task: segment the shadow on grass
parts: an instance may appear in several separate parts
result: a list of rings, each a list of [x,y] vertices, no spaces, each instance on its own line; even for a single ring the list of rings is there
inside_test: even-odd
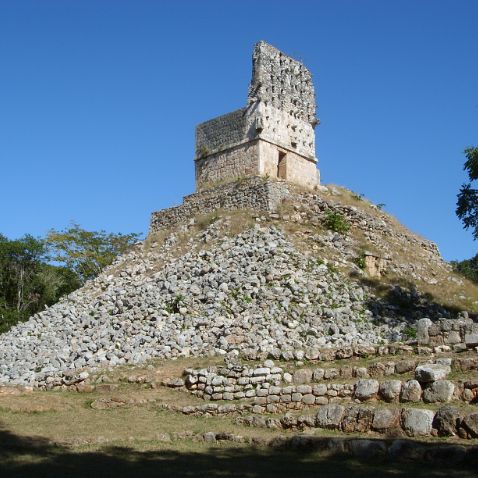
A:
[[[474,476],[478,463],[475,452],[460,466],[452,464],[457,453],[443,449],[441,453],[430,456],[424,462],[415,451],[416,442],[404,439],[402,445],[408,450],[408,461],[385,460],[377,456],[364,456],[360,459],[344,455],[326,454],[331,442],[339,444],[351,439],[345,438],[314,438],[312,446],[295,447],[293,442],[281,447],[266,448],[211,446],[200,451],[180,451],[172,449],[140,451],[127,447],[106,447],[96,451],[76,452],[64,446],[53,445],[41,437],[20,437],[6,430],[0,430],[0,474],[1,478],[18,477],[66,477],[70,478],[85,477],[138,477],[142,478],[159,477],[259,477],[263,478],[283,476],[292,477],[345,477],[349,478],[368,477],[428,477],[466,478]],[[356,441],[371,442],[371,440],[360,440]]]

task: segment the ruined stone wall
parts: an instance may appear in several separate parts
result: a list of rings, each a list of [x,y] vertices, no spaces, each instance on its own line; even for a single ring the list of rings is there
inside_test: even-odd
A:
[[[434,322],[427,318],[423,318],[417,322],[417,339],[419,344],[423,346],[436,347],[446,346],[451,347],[453,351],[458,352],[478,346],[478,324],[469,318],[449,319],[444,318]]]
[[[278,177],[311,189],[318,184],[319,177],[316,168],[314,128],[317,122],[315,116],[315,95],[310,72],[299,62],[285,55],[270,45],[261,42],[256,45],[253,56],[253,73],[247,107],[200,124],[196,129],[196,189],[200,190],[213,184],[249,175],[262,175],[274,178]],[[287,177],[278,175],[279,152],[282,148],[288,152],[287,163],[288,172]],[[263,141],[269,144],[257,148],[256,144]],[[265,151],[261,158],[261,148]]]
[[[158,231],[163,228],[187,222],[197,214],[206,214],[219,209],[233,210],[240,209],[249,209],[268,212],[275,211],[282,201],[289,193],[288,184],[279,182],[265,181],[258,177],[250,177],[242,181],[230,183],[205,191],[186,196],[182,205],[155,212],[151,216],[150,234]]]
[[[255,136],[253,131],[251,131],[251,122],[253,119],[250,114],[247,114],[247,108],[243,108],[200,124],[196,127],[196,159],[204,157],[230,148],[247,141],[251,140]]]
[[[254,141],[236,146],[226,151],[216,153],[200,159],[196,160],[196,186],[198,191],[209,187],[213,184],[225,181],[229,181],[248,176],[255,176],[259,175],[259,158],[257,141]]]
[[[295,118],[316,126],[316,114],[315,93],[311,73],[302,63],[286,55],[272,46],[264,42],[259,42],[255,47],[253,54],[253,74],[248,97],[250,103],[261,101],[287,113]]]

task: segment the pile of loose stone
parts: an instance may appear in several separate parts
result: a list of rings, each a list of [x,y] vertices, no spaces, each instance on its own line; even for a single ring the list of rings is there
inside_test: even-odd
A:
[[[271,226],[257,226],[231,237],[224,235],[228,220],[219,220],[204,231],[190,238],[184,254],[178,253],[178,236],[173,233],[161,245],[155,244],[151,247],[141,244],[84,287],[0,337],[0,383],[29,384],[38,387],[57,386],[76,380],[83,369],[130,363],[138,363],[156,357],[165,358],[236,353],[252,359],[268,356],[285,358],[301,355],[316,359],[324,350],[346,350],[356,347],[364,348],[407,339],[403,334],[408,319],[392,313],[384,316],[369,307],[371,290],[346,278],[322,262],[318,256],[301,254],[280,230]]]

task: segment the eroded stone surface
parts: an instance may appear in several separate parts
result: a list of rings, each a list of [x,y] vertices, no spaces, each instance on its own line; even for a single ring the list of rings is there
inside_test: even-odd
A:
[[[444,406],[439,409],[435,415],[433,423],[433,427],[437,429],[439,436],[454,436],[457,432],[458,427],[460,424],[462,417],[462,413],[457,407],[449,406]]]
[[[423,400],[430,403],[441,402],[448,402],[452,400],[453,394],[455,389],[455,385],[451,381],[445,380],[437,380],[428,387],[423,391]]]
[[[405,409],[402,413],[402,421],[403,427],[405,431],[408,435],[413,437],[422,436],[428,436],[432,429],[432,425],[434,416],[434,412],[430,410],[420,409]]]
[[[425,364],[417,366],[415,370],[415,377],[419,382],[423,383],[427,383],[434,382],[438,380],[442,380],[446,378],[451,371],[450,366],[436,363],[437,364]]]

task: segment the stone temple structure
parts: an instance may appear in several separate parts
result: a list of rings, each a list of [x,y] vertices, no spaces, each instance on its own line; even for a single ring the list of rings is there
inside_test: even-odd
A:
[[[247,106],[243,108],[205,122],[196,127],[196,187],[198,191],[226,181],[252,176],[264,176],[282,180],[310,188],[319,184],[319,173],[316,166],[314,129],[317,124],[315,94],[310,72],[303,64],[284,54],[273,46],[261,41],[254,47],[252,78],[249,89]]]
[[[196,192],[185,197],[183,204],[151,213],[150,233],[154,233],[165,227],[188,222],[196,214],[207,214],[220,209],[230,210],[241,209],[272,212],[277,210],[293,185],[313,189],[319,186],[319,172],[316,166],[314,129],[317,124],[314,88],[309,70],[301,63],[289,57],[265,42],[258,42],[254,48],[252,80],[249,89],[247,106],[238,110],[202,123],[196,127],[196,153],[195,158]]]

